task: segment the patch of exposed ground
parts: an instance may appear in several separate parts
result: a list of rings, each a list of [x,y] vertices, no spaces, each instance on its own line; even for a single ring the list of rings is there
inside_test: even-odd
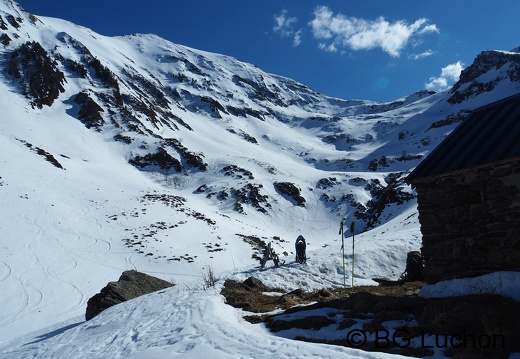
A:
[[[424,282],[381,282],[379,286],[365,286],[352,289],[323,289],[307,293],[300,289],[288,292],[278,288],[269,288],[259,280],[252,277],[241,283],[227,279],[221,293],[228,304],[252,313],[243,318],[252,323],[264,323],[271,332],[293,339],[353,347],[368,351],[379,351],[415,357],[433,357],[441,351],[446,357],[461,358],[508,358],[510,353],[520,351],[520,343],[517,339],[520,335],[520,303],[500,296],[491,294],[444,298],[419,298],[418,293]]]

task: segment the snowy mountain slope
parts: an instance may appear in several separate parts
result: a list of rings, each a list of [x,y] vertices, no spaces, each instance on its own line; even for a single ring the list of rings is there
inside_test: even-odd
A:
[[[384,104],[363,100],[341,100],[324,96],[293,80],[270,74],[233,58],[176,45],[151,34],[109,38],[66,21],[28,14],[13,1],[1,0],[0,5],[1,78],[0,175],[0,285],[2,292],[0,322],[0,341],[4,342],[47,326],[84,315],[86,300],[125,270],[133,268],[192,287],[208,266],[225,275],[269,275],[255,268],[262,246],[271,241],[287,264],[279,276],[269,276],[271,282],[290,288],[343,285],[343,272],[338,234],[339,220],[356,221],[356,283],[371,283],[374,277],[397,278],[403,270],[406,252],[421,246],[413,193],[402,179],[472,109],[519,91],[516,65],[519,53],[487,51],[480,55],[453,90],[435,94],[421,92]],[[310,260],[307,267],[292,266],[294,239],[301,233],[308,239]],[[490,79],[494,86],[479,86]]]

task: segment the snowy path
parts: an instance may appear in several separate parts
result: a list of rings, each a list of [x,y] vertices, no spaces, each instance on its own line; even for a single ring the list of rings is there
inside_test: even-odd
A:
[[[254,325],[244,321],[237,310],[223,303],[223,298],[215,293],[218,289],[206,291],[191,291],[178,286],[133,300],[111,308],[89,321],[79,325],[69,325],[62,330],[56,330],[56,336],[28,337],[21,339],[19,348],[0,353],[4,359],[21,359],[35,356],[43,358],[73,357],[77,359],[97,357],[101,354],[107,358],[188,358],[281,358],[379,358],[400,357],[386,354],[365,352],[349,348],[301,342],[274,336],[267,331],[261,324]]]

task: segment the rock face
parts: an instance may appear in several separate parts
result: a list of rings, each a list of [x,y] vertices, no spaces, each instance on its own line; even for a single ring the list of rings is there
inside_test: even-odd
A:
[[[240,283],[232,279],[227,279],[221,292],[225,299],[226,303],[236,308],[240,308],[253,313],[262,313],[271,312],[276,309],[286,309],[297,305],[306,304],[319,301],[323,301],[325,298],[331,299],[332,294],[324,289],[312,292],[305,292],[301,289],[297,289],[287,293],[285,290],[278,288],[272,288],[268,287],[258,279],[253,277],[248,277],[244,282]],[[253,322],[258,322],[258,318],[254,318],[254,315],[247,318]],[[272,295],[276,292],[280,293],[277,295]]]
[[[101,292],[90,298],[87,304],[85,319],[89,320],[104,310],[112,306],[140,296],[173,286],[170,282],[133,270],[123,272],[121,276],[117,282],[109,282],[107,286],[102,289]]]
[[[482,93],[492,91],[499,83],[505,79],[514,82],[520,82],[520,54],[515,49],[510,52],[488,50],[484,51],[479,54],[471,65],[462,71],[459,81],[455,84],[450,92],[452,95],[447,101],[453,104],[461,103]],[[494,71],[494,75],[489,75]]]
[[[300,189],[294,184],[290,182],[275,182],[274,185],[275,189],[283,195],[287,196],[288,197],[297,205],[301,207],[305,206],[306,199],[301,196]]]
[[[52,60],[48,52],[38,43],[34,41],[27,42],[12,52],[7,64],[7,71],[20,86],[24,95],[32,100],[31,105],[41,109],[44,105],[51,106],[54,101],[58,98],[59,94],[65,91],[63,85],[66,81],[64,73],[59,70],[55,61]]]

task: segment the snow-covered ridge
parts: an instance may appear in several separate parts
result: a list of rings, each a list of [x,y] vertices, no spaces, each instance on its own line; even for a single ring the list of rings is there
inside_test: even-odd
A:
[[[492,50],[487,50],[481,52],[476,58],[473,64],[462,71],[459,81],[453,87],[451,91],[452,95],[449,100],[452,103],[459,103],[480,95],[486,92],[497,92],[495,88],[506,87],[504,92],[505,96],[510,90],[510,86],[506,86],[508,82],[517,83],[520,81],[520,53],[514,50],[509,52]],[[518,86],[513,94],[519,91]]]

